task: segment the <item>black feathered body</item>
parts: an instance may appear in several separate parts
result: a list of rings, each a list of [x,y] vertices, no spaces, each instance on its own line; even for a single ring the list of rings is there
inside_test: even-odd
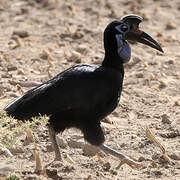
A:
[[[116,107],[118,103],[121,94],[123,78],[123,71],[118,71],[112,68],[104,67],[103,66],[97,67],[92,66],[88,65],[78,65],[73,67],[72,67],[61,73],[56,76],[50,80],[35,88],[29,91],[19,98],[7,106],[5,109],[9,115],[13,116],[18,119],[23,120],[29,119],[34,116],[43,115],[49,115],[50,117],[49,123],[53,126],[55,131],[58,132],[62,131],[66,128],[73,127],[79,128],[84,134],[85,139],[92,144],[97,145],[101,144],[104,140],[104,136],[102,131],[100,127],[100,120],[102,119],[112,112]]]

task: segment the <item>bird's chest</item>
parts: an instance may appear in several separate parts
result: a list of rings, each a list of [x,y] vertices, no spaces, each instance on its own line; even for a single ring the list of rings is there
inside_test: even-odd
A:
[[[120,100],[120,95],[121,91],[117,90],[115,91],[110,95],[106,98],[106,100],[101,103],[103,104],[99,104],[97,107],[97,113],[100,118],[101,119],[105,117],[114,111],[118,104]]]

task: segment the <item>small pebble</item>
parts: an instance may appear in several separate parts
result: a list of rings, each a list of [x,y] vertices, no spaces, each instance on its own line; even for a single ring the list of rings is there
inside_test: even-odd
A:
[[[83,179],[85,180],[93,180],[92,176],[90,175],[86,178]]]
[[[17,67],[15,66],[11,66],[7,67],[7,69],[8,71],[12,71],[17,70]]]
[[[171,124],[171,120],[170,122],[169,117],[167,114],[163,114],[162,116],[161,114],[162,123],[165,124]]]
[[[180,152],[174,152],[168,156],[170,157],[170,158],[174,160],[180,160]]]
[[[46,173],[49,178],[55,178],[57,175],[57,169],[53,168],[48,168],[47,170],[46,168]]]
[[[83,148],[83,154],[86,156],[94,156],[100,151],[98,147],[92,145],[86,144],[85,144]]]
[[[155,160],[159,159],[161,155],[162,154],[160,154],[157,152],[156,152],[152,155],[152,159]]]
[[[27,31],[21,30],[16,30],[18,31],[13,31],[13,35],[12,33],[13,37],[15,35],[21,38],[24,38],[29,37],[29,33]]]
[[[168,66],[169,65],[171,65],[175,64],[175,61],[171,59],[167,61]]]
[[[16,98],[20,96],[18,93],[8,92],[10,93],[6,93],[6,95],[11,97]]]
[[[145,161],[145,158],[141,156],[142,157],[139,157],[138,161],[140,162]]]
[[[152,172],[156,175],[154,176],[159,176],[163,175],[161,171],[154,171]]]
[[[24,153],[24,149],[21,147],[18,147],[14,148],[10,149],[10,150],[12,153],[13,154],[20,153]]]
[[[110,171],[109,170],[111,167],[110,163],[108,162],[103,165],[103,169],[106,171]]]
[[[176,106],[180,106],[180,100],[178,100],[174,102],[175,107]]]
[[[7,165],[6,167],[4,164],[3,167],[2,166],[0,167],[0,173],[9,173],[10,171],[14,171],[14,168],[12,167],[12,165]],[[1,165],[1,164],[0,164]],[[3,178],[2,179],[3,179]],[[5,178],[6,179],[6,178]]]
[[[80,53],[76,51],[73,51],[71,52],[72,54],[70,58],[72,62],[73,61],[77,63],[81,63],[81,54]]]
[[[144,77],[143,73],[137,73],[136,76],[138,78],[143,78]]]
[[[143,19],[147,21],[151,19],[151,16],[150,15],[146,13],[142,13],[142,15],[140,15],[144,18]]]
[[[84,36],[83,32],[77,31],[76,31],[73,36],[73,38],[78,39],[85,37]]]
[[[26,82],[22,82],[16,83],[23,87],[34,87],[40,85],[42,83],[30,81],[24,81]]]
[[[81,44],[77,47],[76,51],[82,54],[86,54],[88,51],[88,47],[85,45]]]
[[[160,85],[160,88],[164,88],[168,86],[168,83],[166,81],[162,80],[159,81]]]
[[[169,21],[166,26],[167,31],[168,30],[172,30],[177,28],[177,25],[174,23],[170,21]]]
[[[157,35],[155,36],[159,37],[163,37],[164,36],[161,32],[157,32]]]
[[[150,73],[150,80],[156,80],[156,76],[152,73]]]
[[[1,75],[2,78],[12,78],[12,74],[10,74],[7,72],[3,73]]]
[[[17,74],[21,75],[25,75],[25,73],[23,69],[18,69],[17,72]]]

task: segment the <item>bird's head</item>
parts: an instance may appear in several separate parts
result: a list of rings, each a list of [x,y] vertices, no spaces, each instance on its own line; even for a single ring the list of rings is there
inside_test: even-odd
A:
[[[158,42],[151,37],[151,36],[139,29],[139,25],[143,20],[143,18],[137,15],[132,14],[134,15],[128,15],[124,16],[118,21],[114,21],[109,24],[106,28],[104,34],[104,41],[105,51],[107,51],[111,53],[111,54],[114,53],[114,49],[118,55],[124,63],[128,62],[130,60],[131,54],[131,49],[129,45],[126,40],[129,40],[141,43],[149,46],[161,52],[163,52],[162,48],[161,47]]]

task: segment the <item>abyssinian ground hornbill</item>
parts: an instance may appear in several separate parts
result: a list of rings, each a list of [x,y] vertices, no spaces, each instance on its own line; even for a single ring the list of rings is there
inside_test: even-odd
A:
[[[59,148],[56,139],[56,134],[66,129],[66,128],[75,127],[81,130],[84,135],[85,140],[93,145],[98,146],[104,151],[108,152],[113,155],[118,157],[131,166],[136,166],[135,162],[129,158],[103,144],[105,139],[103,132],[100,126],[100,121],[112,112],[117,106],[119,102],[121,94],[123,82],[124,72],[123,64],[129,61],[131,56],[131,50],[129,45],[126,40],[130,40],[142,43],[163,52],[163,51],[159,44],[149,35],[138,28],[143,19],[139,16],[135,15],[127,15],[118,20],[111,22],[106,28],[104,32],[104,40],[105,56],[101,66],[98,67],[84,64],[72,67],[62,72],[50,80],[29,91],[19,98],[5,107],[5,111],[10,115],[20,120],[26,120],[34,116],[49,114],[50,118],[48,126],[50,138],[55,152],[55,160],[62,160]]]

